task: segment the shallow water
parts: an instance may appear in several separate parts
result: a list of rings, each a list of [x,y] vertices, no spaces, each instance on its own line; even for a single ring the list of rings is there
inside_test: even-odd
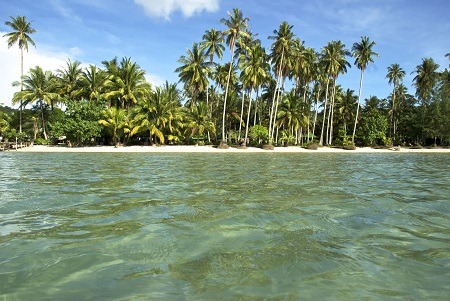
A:
[[[450,300],[450,154],[283,154],[263,153],[241,154],[184,154],[0,153],[0,300]]]

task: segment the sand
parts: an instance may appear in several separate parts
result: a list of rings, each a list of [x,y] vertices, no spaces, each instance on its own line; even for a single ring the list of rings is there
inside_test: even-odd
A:
[[[66,152],[93,153],[407,153],[450,153],[450,148],[424,148],[420,149],[400,148],[400,150],[378,149],[367,147],[356,148],[356,150],[346,150],[338,148],[320,147],[316,150],[309,150],[298,146],[284,147],[275,147],[274,150],[264,150],[260,148],[250,147],[243,149],[232,147],[228,149],[220,149],[210,146],[177,146],[173,145],[161,146],[126,146],[122,147],[104,146],[76,147],[72,148],[63,146],[46,146],[37,145],[19,149],[16,152],[39,152],[43,153]],[[13,149],[11,152],[15,152]]]

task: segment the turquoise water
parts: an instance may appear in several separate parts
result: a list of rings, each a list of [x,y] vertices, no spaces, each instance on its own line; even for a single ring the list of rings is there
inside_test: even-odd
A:
[[[0,153],[0,300],[450,300],[450,154],[408,154],[400,153],[378,154],[276,154],[270,153],[236,154],[172,154]]]

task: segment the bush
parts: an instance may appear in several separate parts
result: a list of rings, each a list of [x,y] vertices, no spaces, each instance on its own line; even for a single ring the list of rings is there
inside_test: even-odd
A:
[[[34,144],[39,145],[47,145],[49,144],[49,140],[47,140],[43,138],[39,138],[41,137],[37,138],[36,139],[34,143]]]
[[[342,149],[347,150],[356,150],[356,146],[353,144],[350,144],[342,146]]]
[[[311,150],[316,150],[318,149],[318,145],[314,143],[312,143],[308,145],[307,144],[306,149]]]

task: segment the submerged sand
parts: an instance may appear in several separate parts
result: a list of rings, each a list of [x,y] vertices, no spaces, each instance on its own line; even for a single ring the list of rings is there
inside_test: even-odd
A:
[[[407,152],[414,153],[450,153],[450,148],[431,148],[413,149],[409,148],[391,149],[378,149],[367,147],[356,148],[355,150],[345,150],[340,148],[324,147],[320,147],[316,150],[310,150],[298,146],[284,147],[276,147],[272,150],[265,150],[260,148],[250,147],[243,149],[232,147],[225,149],[220,149],[210,146],[178,146],[173,145],[161,146],[126,146],[122,147],[106,146],[72,147],[58,146],[46,146],[37,145],[19,149],[16,152],[69,152],[92,153],[258,153],[256,152],[265,153],[403,153]]]

